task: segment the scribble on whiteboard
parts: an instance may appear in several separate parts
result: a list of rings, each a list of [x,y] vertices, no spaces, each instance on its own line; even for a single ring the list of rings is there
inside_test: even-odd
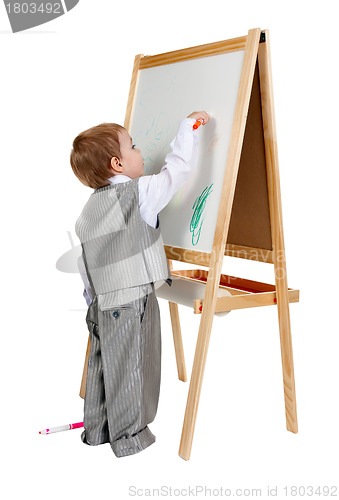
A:
[[[208,152],[212,152],[217,148],[219,141],[221,137],[221,135],[219,134],[214,134],[209,140]]]
[[[136,123],[133,132],[133,138],[138,147],[140,147],[144,162],[146,174],[155,173],[159,173],[161,167],[163,166],[165,157],[169,150],[170,141],[176,136],[177,120],[173,120],[172,110],[182,109],[181,99],[177,95],[177,90],[178,85],[176,75],[173,75],[169,82],[156,84],[156,82],[146,86],[137,98],[135,107],[142,119]],[[165,96],[165,103],[163,101]]]
[[[196,199],[192,208],[194,210],[191,221],[190,226],[190,232],[192,232],[192,244],[195,245],[197,244],[199,240],[202,227],[205,217],[201,220],[205,206],[207,201],[207,197],[212,193],[211,189],[213,185],[213,182],[210,186],[205,188],[200,196]]]
[[[166,144],[169,140],[170,128],[170,123],[169,118],[166,113],[160,111],[159,116],[149,115],[145,121],[145,126],[143,130],[139,130],[135,136],[135,141],[137,144],[141,142],[143,146],[142,149],[142,154],[145,165],[145,172],[148,173],[153,165],[160,161],[158,160],[167,153],[168,147]]]

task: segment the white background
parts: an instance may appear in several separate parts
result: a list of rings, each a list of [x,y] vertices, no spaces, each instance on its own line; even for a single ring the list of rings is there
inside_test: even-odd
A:
[[[1,102],[1,295],[1,423],[2,489],[7,488],[4,498],[67,499],[130,498],[133,486],[140,489],[167,488],[167,496],[189,495],[188,487],[224,488],[260,488],[265,498],[268,488],[278,487],[278,496],[284,498],[284,486],[338,485],[339,389],[337,305],[337,214],[338,123],[337,20],[334,1],[254,1],[138,1],[122,2],[81,0],[71,12],[47,24],[22,33],[12,35],[4,6],[0,4]],[[57,272],[54,262],[71,247],[67,231],[71,231],[75,244],[74,223],[92,190],[80,184],[68,164],[72,141],[80,131],[107,120],[123,123],[135,53],[155,54],[244,35],[255,26],[270,30],[275,102],[288,279],[288,286],[300,289],[300,303],[290,305],[295,369],[299,431],[296,435],[286,431],[277,312],[276,306],[236,311],[214,320],[190,461],[184,461],[177,455],[189,383],[178,382],[168,307],[167,303],[161,301],[163,351],[162,360],[162,381],[158,413],[150,428],[157,438],[156,443],[139,454],[117,459],[108,445],[89,447],[80,442],[80,429],[42,437],[38,430],[82,420],[83,402],[78,396],[87,341],[84,303],[80,275]],[[223,273],[273,283],[273,265],[225,257]],[[190,375],[200,318],[182,306],[180,312],[187,368]]]

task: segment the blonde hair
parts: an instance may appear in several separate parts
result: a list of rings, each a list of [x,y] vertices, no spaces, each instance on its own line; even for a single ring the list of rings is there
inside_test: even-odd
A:
[[[111,168],[111,158],[114,157],[121,159],[121,155],[119,137],[119,133],[126,129],[120,125],[113,123],[103,123],[82,132],[73,140],[73,148],[70,155],[70,161],[73,172],[82,183],[87,186],[95,189],[104,186],[108,184],[107,180],[114,175]]]

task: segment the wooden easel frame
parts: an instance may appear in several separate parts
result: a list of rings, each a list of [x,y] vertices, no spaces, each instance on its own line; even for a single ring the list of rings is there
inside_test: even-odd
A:
[[[231,138],[225,172],[212,252],[206,253],[185,250],[164,246],[172,274],[190,280],[202,280],[206,282],[205,299],[193,301],[194,312],[202,315],[198,335],[179,449],[179,456],[188,461],[190,456],[214,313],[220,311],[277,304],[280,337],[285,403],[286,425],[288,430],[295,433],[298,431],[293,359],[289,307],[289,302],[297,302],[299,298],[299,290],[288,289],[282,219],[282,212],[275,123],[269,37],[269,31],[258,28],[249,31],[247,36],[159,55],[146,57],[139,55],[135,57],[124,128],[129,129],[139,71],[144,68],[237,50],[245,50]],[[261,105],[270,219],[272,243],[272,250],[264,250],[227,244],[232,209],[255,69],[257,62],[259,70]],[[230,255],[273,263],[275,272],[275,286],[227,276],[221,274],[224,255]],[[179,317],[178,304],[169,302],[178,374],[179,379],[183,381],[187,380]],[[209,271],[190,270],[186,271],[173,271],[172,260],[179,260],[208,267]],[[231,297],[217,297],[218,287],[225,288],[231,292]],[[84,396],[84,375],[80,394]],[[252,250],[259,250],[254,258]]]

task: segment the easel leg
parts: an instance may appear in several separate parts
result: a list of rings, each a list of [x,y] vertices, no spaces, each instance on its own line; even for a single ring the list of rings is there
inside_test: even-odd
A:
[[[178,375],[179,380],[186,382],[187,378],[185,362],[181,331],[179,317],[178,304],[170,302],[169,301],[169,305],[172,327],[174,344],[176,359]]]
[[[275,121],[272,76],[269,36],[269,30],[265,30],[266,42],[259,44],[258,56],[260,85],[266,161],[268,190],[269,199],[275,274],[279,326],[282,362],[285,403],[286,423],[287,429],[294,433],[298,432],[294,370],[290,321],[285,253],[283,232],[281,198]]]
[[[80,390],[80,394],[79,392],[80,397],[84,399],[85,398],[86,390],[87,371],[89,354],[90,354],[90,348],[91,346],[90,337],[89,335],[88,340],[86,355],[84,365],[83,373],[82,378]]]
[[[185,363],[183,347],[179,316],[178,304],[169,302],[169,306],[172,326],[174,344],[177,366],[178,376],[179,380],[186,382],[187,380],[186,368]],[[168,260],[170,270],[173,271],[173,264],[172,260]]]
[[[286,266],[281,263],[278,269],[275,264],[276,278],[276,285],[277,301],[279,325],[281,351],[284,391],[285,404],[286,424],[287,430],[297,434],[298,431],[295,384],[291,331],[289,310],[288,293],[286,271]],[[283,278],[279,279],[278,272],[283,274]]]
[[[213,310],[207,307],[203,307],[202,318],[201,318],[193,365],[186,408],[180,444],[179,451],[179,456],[186,460],[189,460],[190,456],[196,419],[202,383],[207,354],[213,319]]]

